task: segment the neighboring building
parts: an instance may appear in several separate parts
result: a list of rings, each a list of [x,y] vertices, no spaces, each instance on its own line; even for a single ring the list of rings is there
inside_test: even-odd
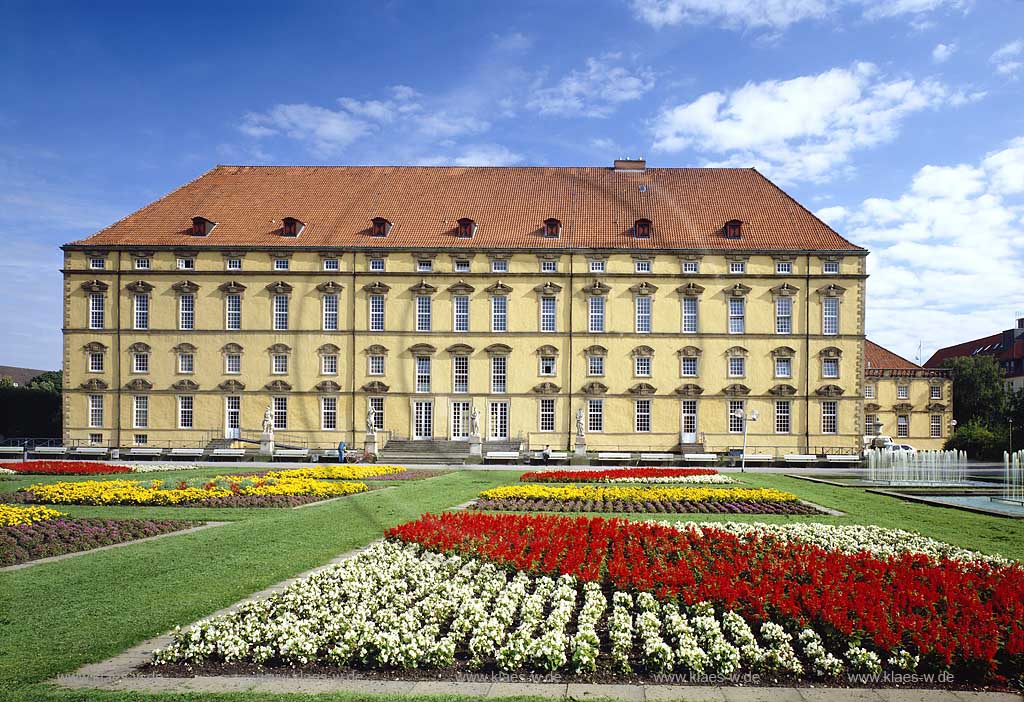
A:
[[[865,416],[864,434],[870,436],[880,434],[890,436],[897,443],[908,444],[918,449],[940,450],[953,431],[953,388],[950,370],[924,368],[866,339],[865,348],[864,412]]]
[[[16,386],[27,386],[32,379],[41,374],[48,371],[43,370],[8,366],[0,366],[0,378],[10,378]]]
[[[577,410],[584,410],[588,449],[671,449],[698,444],[717,452],[742,445],[742,422],[729,414],[743,408],[761,413],[750,427],[749,446],[804,452],[858,451],[861,439],[866,249],[854,246],[753,169],[648,169],[643,161],[617,161],[614,168],[307,167],[220,166],[96,234],[64,247],[65,437],[122,445],[175,441],[194,442],[258,430],[269,404],[280,432],[322,446],[363,444],[368,404],[373,403],[384,437],[467,439],[472,409],[477,408],[483,439],[523,438],[531,447],[572,445]]]
[[[1012,390],[1024,389],[1024,317],[1016,319],[1016,327],[993,335],[943,348],[936,351],[925,363],[925,367],[932,368],[942,367],[947,360],[952,358],[982,355],[987,355],[996,357],[1004,373],[1007,387]]]

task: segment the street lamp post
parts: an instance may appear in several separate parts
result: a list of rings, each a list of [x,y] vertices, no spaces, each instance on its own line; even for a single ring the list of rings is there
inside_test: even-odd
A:
[[[731,416],[743,420],[743,446],[741,458],[741,472],[745,472],[745,461],[747,449],[748,425],[748,421],[757,421],[759,414],[756,410],[752,410],[748,416],[743,409],[736,409]]]

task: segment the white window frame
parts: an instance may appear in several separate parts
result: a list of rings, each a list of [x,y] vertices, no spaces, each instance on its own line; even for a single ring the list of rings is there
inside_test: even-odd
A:
[[[273,271],[286,271],[290,270],[290,260],[287,258],[275,258],[273,262]]]
[[[383,430],[385,426],[385,417],[384,412],[385,406],[384,397],[378,396],[368,397],[369,404],[374,410],[374,421],[375,427],[379,430]]]
[[[793,263],[790,261],[776,261],[776,274],[783,275],[793,274]]]
[[[699,261],[682,261],[682,274],[699,274],[700,270],[700,265]]]
[[[634,377],[651,377],[653,370],[653,360],[651,356],[636,356],[634,359]]]
[[[241,330],[242,304],[241,294],[235,293],[225,295],[225,329],[230,331],[237,330]]]
[[[876,399],[876,387],[873,383],[869,383],[865,384],[864,391],[864,395],[865,399]]]
[[[336,431],[338,427],[338,397],[333,396],[321,396],[321,431]]]
[[[279,354],[271,354],[271,374],[276,375],[284,375],[288,374],[288,354],[283,353]]]
[[[507,273],[509,270],[509,261],[506,259],[491,259],[491,273]]]
[[[288,294],[275,294],[272,299],[272,324],[273,330],[278,331],[288,330],[289,322],[289,309],[290,303]]]
[[[239,257],[227,257],[225,265],[227,270],[242,270],[242,259]]]
[[[90,352],[88,359],[88,368],[90,373],[103,373],[105,369],[105,356],[104,352]]]
[[[452,356],[453,393],[463,394],[469,392],[469,359],[468,355],[458,354]]]
[[[104,424],[104,399],[102,395],[93,394],[88,396],[88,424],[89,428],[102,428]]]
[[[822,264],[822,273],[828,275],[834,275],[840,273],[840,265],[838,261],[824,261]]]
[[[699,370],[698,365],[698,358],[695,356],[680,356],[680,377],[698,377]]]
[[[540,331],[543,333],[552,333],[557,332],[557,298],[553,296],[542,296],[540,300]]]
[[[788,335],[792,334],[793,328],[792,322],[793,318],[793,298],[788,296],[780,296],[775,298],[775,332],[779,335]]]
[[[283,430],[287,429],[288,417],[288,398],[283,396],[276,396],[272,398],[273,416],[273,425],[275,430]]]
[[[697,333],[699,321],[699,298],[691,296],[686,296],[681,299],[682,319],[682,325],[681,329],[682,333]]]
[[[774,378],[792,378],[793,365],[791,356],[787,356],[783,357],[775,358],[774,369]]]
[[[386,270],[386,266],[385,259],[380,257],[377,257],[369,259],[368,269],[373,272],[383,272]]]
[[[540,269],[540,273],[558,273],[558,262],[554,260],[541,260]]]
[[[151,259],[148,257],[137,257],[134,261],[134,268],[137,270],[151,270]]]
[[[826,400],[821,402],[821,434],[833,435],[838,433],[838,402],[834,400]]]
[[[746,363],[746,358],[742,356],[732,356],[727,359],[728,363],[728,377],[733,378],[741,378],[745,377]]]
[[[601,259],[593,259],[589,261],[589,273],[602,273],[606,272],[606,262]]]
[[[149,352],[134,352],[133,356],[132,373],[139,374],[149,373]]]
[[[634,429],[636,433],[650,433],[652,430],[652,400],[648,398],[638,399],[634,401]]]
[[[603,377],[605,374],[605,357],[601,355],[588,355],[588,371],[587,375],[591,377]]]
[[[182,395],[177,397],[178,415],[178,429],[190,429],[194,428],[194,396],[188,395]]]
[[[89,328],[93,330],[105,329],[105,296],[101,293],[91,293],[89,296]]]
[[[840,364],[838,358],[822,358],[822,377],[834,379],[840,377]]]
[[[745,321],[746,299],[743,297],[730,297],[728,300],[728,333],[733,334],[745,334]]]
[[[322,331],[338,331],[339,327],[340,309],[340,303],[339,294],[324,294],[322,297]]]
[[[727,404],[727,421],[728,433],[733,434],[742,434],[746,420],[746,405],[745,400],[734,400],[730,399]],[[736,411],[744,412],[742,417],[733,416]]]
[[[136,330],[149,330],[149,308],[150,296],[145,293],[138,293],[134,295],[133,304],[133,328]]]
[[[196,321],[196,298],[194,293],[185,293],[178,296],[179,323],[178,330],[194,330]]]
[[[470,299],[468,295],[456,295],[452,297],[453,315],[453,330],[457,332],[468,332],[470,320]]]
[[[430,332],[432,329],[432,298],[426,295],[415,297],[416,311],[416,332]]]
[[[506,394],[508,391],[508,356],[499,354],[491,356],[490,392],[493,394]]]
[[[324,258],[322,262],[323,270],[325,271],[336,272],[340,271],[340,260],[337,258]]]
[[[932,414],[929,419],[930,425],[930,438],[942,438],[943,434],[943,415],[939,414]]]
[[[929,391],[929,400],[939,400],[943,399],[942,386],[936,384],[930,386]]]
[[[495,295],[491,297],[491,332],[508,332],[508,298],[503,295]]]
[[[556,410],[554,398],[540,398],[538,405],[538,431],[546,433],[554,432],[556,428]]]
[[[338,354],[323,354],[321,357],[321,375],[338,375]]]
[[[149,396],[145,395],[135,395],[133,398],[133,429],[144,429],[148,428],[149,403]]]
[[[225,374],[232,375],[236,375],[241,373],[241,354],[232,353],[234,354],[225,354]]]
[[[653,300],[652,296],[644,295],[636,295],[634,299],[635,323],[635,333],[642,334],[648,334],[652,332],[653,324],[653,317],[652,313],[653,305]]]
[[[382,376],[386,374],[386,357],[381,354],[375,354],[368,357],[368,375],[373,376]]]
[[[588,333],[604,333],[606,328],[606,302],[604,297],[595,295],[588,297]]]
[[[176,266],[178,270],[195,270],[195,257],[178,257],[176,261]]]
[[[430,259],[417,259],[416,271],[420,273],[427,273],[433,271],[433,261]]]
[[[910,420],[910,415],[897,415],[897,438],[909,438]]]
[[[385,320],[386,300],[384,295],[374,294],[369,296],[368,302],[369,310],[369,331],[385,331]]]
[[[587,433],[602,433],[604,430],[604,400],[590,398],[587,402]]]
[[[638,259],[634,261],[634,273],[652,273],[652,261],[645,259]]]
[[[538,376],[551,377],[556,376],[557,370],[557,356],[540,356],[539,361]]]
[[[453,265],[454,272],[470,272],[471,266],[469,259],[455,259]]]
[[[178,354],[178,374],[194,374],[195,370],[195,357],[194,353],[188,352],[183,352]]]
[[[897,384],[897,399],[909,399],[909,384]]]
[[[746,261],[730,261],[728,270],[730,274],[746,274]]]
[[[102,257],[91,257],[90,260],[90,266],[89,266],[91,270],[102,270],[106,268],[106,259]]]
[[[822,334],[831,336],[838,335],[839,331],[839,314],[840,302],[838,297],[824,297],[822,300]]]
[[[775,400],[775,434],[790,434],[792,431],[792,404],[790,400]]]
[[[871,436],[875,434],[875,429],[874,425],[877,420],[877,414],[865,414],[865,426],[864,431],[865,435]]]
[[[432,381],[431,372],[431,357],[427,356],[415,356],[414,371],[415,369],[414,384],[416,393],[430,393]]]

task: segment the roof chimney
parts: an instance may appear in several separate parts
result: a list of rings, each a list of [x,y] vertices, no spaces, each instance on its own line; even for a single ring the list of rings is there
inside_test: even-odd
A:
[[[646,167],[646,160],[643,158],[623,158],[614,160],[613,170],[618,171],[644,171]]]

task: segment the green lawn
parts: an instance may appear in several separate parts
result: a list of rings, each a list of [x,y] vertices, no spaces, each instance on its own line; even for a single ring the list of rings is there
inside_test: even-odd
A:
[[[281,699],[282,695],[162,695],[61,690],[41,683],[60,673],[71,673],[85,663],[104,660],[139,642],[191,622],[239,600],[249,594],[297,574],[380,537],[384,529],[408,521],[427,511],[437,512],[468,501],[483,489],[518,481],[519,471],[463,471],[419,481],[378,483],[383,489],[301,509],[212,509],[208,508],[60,507],[70,513],[84,516],[192,518],[233,522],[217,528],[104,551],[0,575],[0,699],[27,700],[260,700]],[[771,521],[811,521],[870,524],[911,529],[957,545],[1024,560],[1024,536],[1020,522],[901,501],[852,488],[839,488],[776,475],[749,473],[740,477],[748,485],[780,488],[846,514],[840,517],[669,515],[618,515],[634,518]],[[34,476],[0,480],[0,492],[62,478]],[[231,472],[228,467],[145,476],[171,479]],[[333,699],[354,699],[339,694]]]

